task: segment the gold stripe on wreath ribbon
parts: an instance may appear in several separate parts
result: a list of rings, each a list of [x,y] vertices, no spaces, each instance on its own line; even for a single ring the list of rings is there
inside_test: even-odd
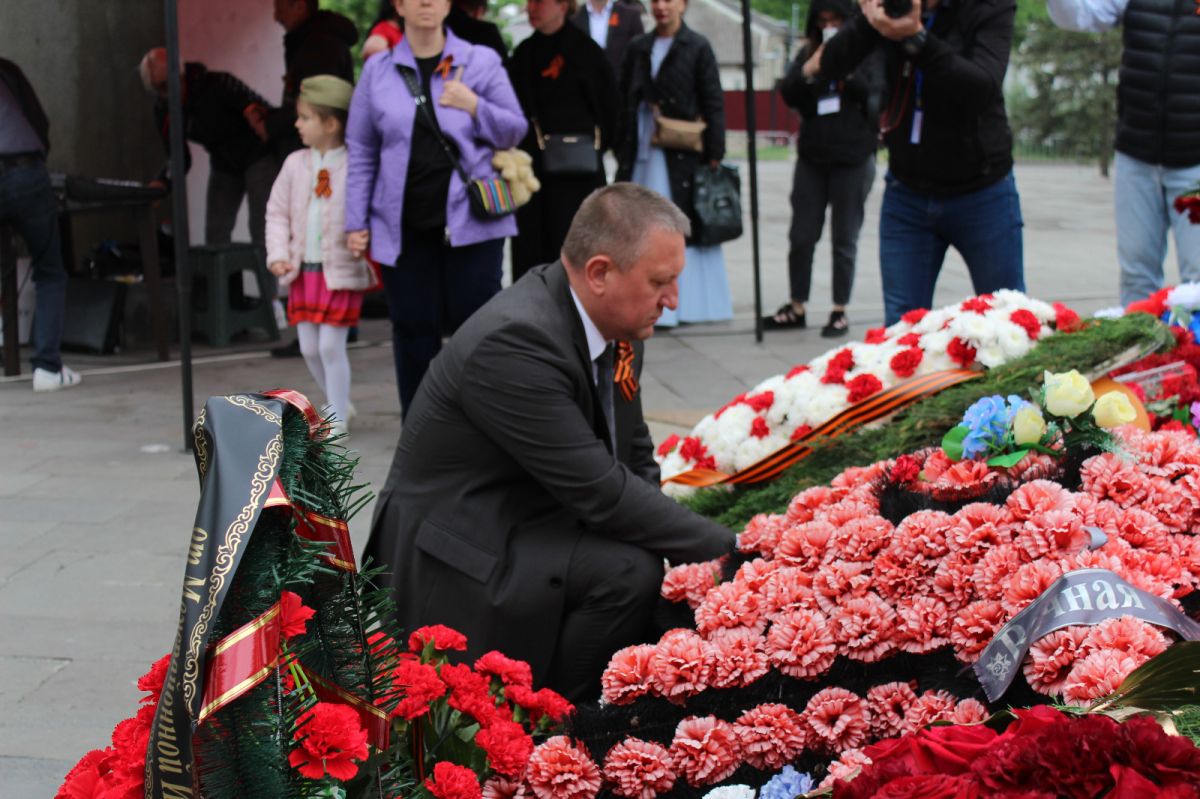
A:
[[[723,485],[751,484],[768,481],[810,455],[814,450],[810,443],[821,438],[837,438],[871,422],[884,418],[926,397],[958,384],[981,376],[981,372],[970,370],[944,370],[912,378],[856,403],[803,436],[748,467],[732,474],[710,469],[694,469],[663,479],[662,484],[672,483],[699,488]]]
[[[276,666],[279,655],[281,628],[280,618],[281,602],[277,600],[268,610],[222,639],[213,649],[207,663],[203,699],[198,722],[202,721],[261,683]]]

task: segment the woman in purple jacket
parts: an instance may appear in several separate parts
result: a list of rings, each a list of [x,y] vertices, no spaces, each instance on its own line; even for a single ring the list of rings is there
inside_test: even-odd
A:
[[[409,83],[416,87],[465,171],[472,179],[496,176],[491,163],[494,151],[514,147],[526,134],[527,122],[498,55],[488,48],[470,45],[444,29],[451,0],[394,0],[404,24],[404,37],[392,51],[366,62],[350,108],[347,132],[348,162],[346,217],[347,246],[356,254],[366,251],[380,264],[393,332],[394,357],[402,414],[406,414],[427,367],[441,347],[441,341],[500,290],[504,238],[517,234],[515,216],[482,220],[471,213],[465,185],[424,112],[420,113]]]

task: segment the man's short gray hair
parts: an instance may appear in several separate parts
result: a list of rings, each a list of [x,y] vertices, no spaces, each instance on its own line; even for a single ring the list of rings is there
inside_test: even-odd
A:
[[[650,230],[659,229],[677,233],[687,238],[691,232],[689,219],[673,202],[654,191],[634,183],[619,182],[594,191],[584,201],[574,217],[561,251],[562,256],[569,266],[581,268],[592,258],[601,254],[609,256],[621,272],[630,269],[642,256]]]

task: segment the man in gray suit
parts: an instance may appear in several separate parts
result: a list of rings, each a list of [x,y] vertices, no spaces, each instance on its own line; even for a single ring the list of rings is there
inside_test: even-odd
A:
[[[689,220],[668,200],[641,186],[622,182],[596,191],[581,206],[564,243],[561,261],[536,268],[484,306],[460,328],[431,365],[412,404],[376,513],[366,555],[391,570],[387,582],[398,600],[400,621],[408,628],[441,622],[467,634],[472,658],[494,648],[530,662],[536,680],[577,701],[597,696],[601,671],[616,649],[645,640],[663,574],[663,558],[679,563],[714,558],[732,550],[732,532],[687,510],[662,494],[636,383],[641,367],[641,341],[649,337],[664,307],[675,308]]]

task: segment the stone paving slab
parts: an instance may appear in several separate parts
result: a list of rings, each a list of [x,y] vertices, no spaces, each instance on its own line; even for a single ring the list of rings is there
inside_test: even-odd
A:
[[[0,797],[50,797],[68,769],[88,748],[104,746],[115,723],[136,711],[135,680],[172,644],[177,617],[184,548],[196,510],[198,485],[191,456],[183,451],[178,367],[147,364],[145,352],[110,356],[68,354],[66,361],[86,375],[82,387],[58,394],[33,396],[28,381],[0,380],[0,618],[0,776]],[[645,412],[655,439],[684,430],[736,394],[837,344],[819,336],[830,294],[829,244],[819,244],[809,314],[817,329],[769,333],[762,344],[754,343],[750,240],[748,235],[726,247],[736,319],[720,325],[684,326],[649,341],[642,383]],[[1111,186],[1090,167],[1023,165],[1016,170],[1025,219],[1026,271],[1030,293],[1089,311],[1115,303],[1117,276]],[[362,326],[362,343],[351,348],[357,417],[349,443],[360,457],[359,477],[377,487],[386,476],[400,429],[387,322],[367,319]],[[262,343],[240,342],[225,351],[195,345],[194,391],[198,408],[208,396],[287,385],[316,394],[302,361],[267,358]],[[770,312],[785,298],[790,163],[763,163],[761,173],[764,308]],[[850,317],[856,336],[882,320],[877,250],[882,176],[870,196],[860,247],[858,275]],[[971,292],[962,260],[950,254],[935,299],[948,304]],[[350,522],[351,536],[359,552],[367,540],[370,507]]]

